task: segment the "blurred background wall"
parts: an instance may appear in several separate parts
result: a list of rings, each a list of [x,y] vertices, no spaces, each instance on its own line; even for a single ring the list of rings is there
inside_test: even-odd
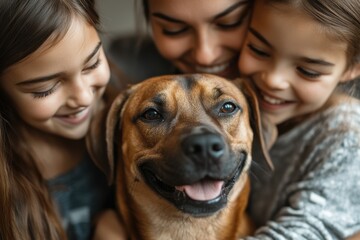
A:
[[[115,36],[131,34],[136,31],[135,14],[135,0],[96,0],[97,8],[100,15],[101,21],[102,26],[104,30],[103,37],[104,44],[107,44],[108,39]]]

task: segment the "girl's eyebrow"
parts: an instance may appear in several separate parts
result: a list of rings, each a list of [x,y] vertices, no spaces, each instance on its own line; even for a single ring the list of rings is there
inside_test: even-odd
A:
[[[334,66],[334,64],[333,63],[327,62],[323,60],[320,59],[316,59],[304,57],[300,59],[308,63],[313,64],[328,66]]]
[[[251,27],[249,27],[249,32],[253,34],[255,37],[266,45],[271,48],[273,48],[273,46],[268,42],[264,36],[263,36],[253,28]]]
[[[63,73],[57,73],[49,75],[38,77],[36,78],[24,80],[16,84],[17,85],[25,85],[37,83],[41,82],[45,82],[59,77]],[[103,43],[99,42],[94,49],[85,59],[84,64],[85,64],[93,58],[99,50]]]
[[[248,0],[242,0],[244,1],[240,1],[230,6],[226,9],[220,13],[215,15],[214,18],[215,19],[221,18],[221,17],[225,16],[241,6],[245,4],[248,4]],[[162,13],[157,12],[153,12],[155,13],[152,13],[152,16],[174,23],[185,24],[185,22],[181,20],[171,17]]]
[[[61,77],[61,73],[57,73],[53,74],[45,76],[39,77],[32,79],[25,80],[16,84],[17,85],[25,85],[23,86],[33,84],[41,82],[45,82],[59,77],[60,75]]]
[[[102,44],[101,40],[94,49],[86,58],[84,62],[84,64],[91,60],[94,56],[98,52],[102,45]]]
[[[306,57],[302,57],[299,59],[307,63],[319,65],[328,66],[334,66],[334,64],[329,62],[323,61],[325,60],[310,58]],[[266,39],[266,38],[261,35],[261,34],[251,27],[249,27],[249,32],[250,32],[258,39],[266,45],[271,48],[273,48],[273,47]]]

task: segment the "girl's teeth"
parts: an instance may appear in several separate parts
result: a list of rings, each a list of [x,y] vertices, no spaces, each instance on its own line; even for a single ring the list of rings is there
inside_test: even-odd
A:
[[[68,115],[67,117],[70,118],[77,118],[87,113],[86,112],[84,109],[83,111],[81,111],[75,114]]]
[[[269,103],[272,104],[280,104],[284,103],[284,101],[277,99],[264,95],[262,95],[264,100]]]
[[[223,71],[228,67],[229,63],[226,63],[224,64],[212,67],[208,67],[196,66],[195,69],[197,72],[209,73],[212,74],[221,72]]]

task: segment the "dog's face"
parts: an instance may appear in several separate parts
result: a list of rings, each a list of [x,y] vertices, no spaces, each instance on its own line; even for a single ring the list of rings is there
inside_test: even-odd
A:
[[[251,108],[248,99],[242,91],[233,82],[211,75],[171,75],[153,78],[133,86],[115,100],[108,116],[107,125],[107,136],[110,167],[114,158],[119,159],[118,168],[130,188],[131,194],[136,195],[144,194],[149,200],[154,195],[166,202],[170,203],[183,212],[199,217],[211,215],[226,206],[228,200],[239,194],[251,162],[253,140],[254,136],[253,129],[257,118],[250,114],[257,111]],[[133,196],[137,199],[142,197]]]

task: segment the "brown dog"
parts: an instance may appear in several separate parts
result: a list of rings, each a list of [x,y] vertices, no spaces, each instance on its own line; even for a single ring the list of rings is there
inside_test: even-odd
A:
[[[152,78],[129,88],[117,97],[113,103],[107,117],[106,128],[106,142],[108,161],[104,161],[105,148],[92,136],[89,143],[92,154],[98,166],[104,170],[112,181],[114,172],[118,207],[121,219],[130,238],[135,240],[146,239],[160,240],[179,239],[188,239],[227,240],[253,233],[253,227],[245,212],[249,191],[248,172],[254,153],[258,161],[266,160],[267,166],[272,167],[266,155],[262,154],[262,140],[259,136],[259,126],[258,109],[255,96],[244,80],[231,81],[211,75],[171,75]],[[93,135],[97,136],[105,130],[93,127]]]

